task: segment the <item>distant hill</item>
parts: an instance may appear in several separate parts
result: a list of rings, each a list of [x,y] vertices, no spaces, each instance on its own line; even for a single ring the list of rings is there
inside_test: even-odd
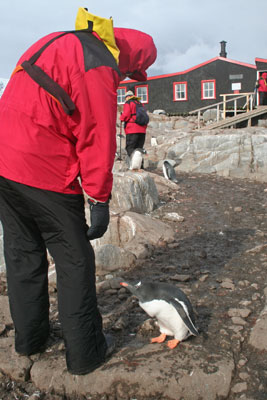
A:
[[[9,80],[10,79],[0,78],[0,97],[1,97],[7,84]]]

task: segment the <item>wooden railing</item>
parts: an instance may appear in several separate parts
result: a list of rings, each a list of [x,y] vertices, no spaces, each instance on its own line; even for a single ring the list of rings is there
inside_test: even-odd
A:
[[[254,91],[249,93],[237,94],[230,93],[232,94],[225,94],[219,95],[223,97],[223,101],[206,106],[189,112],[190,115],[198,113],[198,128],[200,128],[200,124],[201,116],[205,110],[216,108],[217,113],[216,120],[218,123],[220,119],[225,119],[227,114],[232,112],[235,117],[239,113],[244,112],[248,112],[254,108]],[[238,108],[237,103],[238,105],[238,100],[242,100],[240,99],[247,100],[242,108]],[[233,103],[233,108],[226,108],[231,103]],[[227,97],[231,97],[229,96],[233,97],[227,100]]]

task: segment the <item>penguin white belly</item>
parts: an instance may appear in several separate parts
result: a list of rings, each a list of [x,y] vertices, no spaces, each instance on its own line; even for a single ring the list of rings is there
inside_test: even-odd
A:
[[[148,315],[157,319],[160,330],[160,332],[165,334],[169,336],[174,336],[175,339],[181,341],[187,338],[190,333],[187,327],[177,311],[174,306],[163,300],[154,300],[149,302],[143,303],[140,302],[139,304]]]
[[[136,149],[132,154],[130,158],[130,170],[136,170],[140,169],[142,164],[143,158],[141,151]]]

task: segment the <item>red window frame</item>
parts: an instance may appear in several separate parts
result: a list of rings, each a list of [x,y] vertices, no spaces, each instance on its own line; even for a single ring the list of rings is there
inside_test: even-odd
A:
[[[173,101],[188,101],[188,85],[187,81],[182,81],[178,82],[173,82]],[[184,84],[185,86],[185,98],[177,99],[175,97],[176,92],[175,87],[175,86],[179,84]]]
[[[120,89],[125,89],[125,94],[127,91],[127,86],[119,86],[117,90],[118,91]],[[123,103],[118,103],[117,101],[117,104],[125,104]]]
[[[138,98],[137,92],[137,89],[140,88],[145,87],[147,90],[147,101],[143,101],[141,100],[142,103],[145,104],[149,103],[149,94],[148,85],[138,85],[136,86],[135,87],[135,94]]]
[[[207,100],[216,99],[216,80],[214,79],[210,80],[202,80],[201,83],[201,100]],[[208,83],[209,82],[213,82],[214,84],[214,96],[212,97],[204,97],[204,83]]]

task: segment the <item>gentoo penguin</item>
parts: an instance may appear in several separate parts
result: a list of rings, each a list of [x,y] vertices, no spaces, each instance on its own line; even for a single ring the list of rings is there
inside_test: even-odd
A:
[[[178,183],[178,181],[176,177],[175,171],[173,167],[170,163],[169,161],[165,160],[162,165],[164,177],[169,180],[173,181],[174,183]]]
[[[121,282],[120,284],[129,290],[132,294],[138,298],[140,307],[151,317],[155,317],[161,333],[160,336],[151,339],[151,343],[160,343],[164,342],[167,336],[174,336],[174,339],[168,341],[168,347],[171,349],[175,348],[178,344],[180,342],[192,335],[196,336],[198,335],[198,331],[195,325],[195,319],[193,309],[191,304],[184,292],[175,286],[163,283],[144,283],[140,282],[135,285],[132,285],[126,282]]]
[[[141,168],[143,161],[143,155],[145,152],[145,150],[144,149],[136,148],[132,153],[130,157],[129,164],[129,169],[132,170],[136,170],[141,169]]]
[[[151,140],[151,146],[157,146],[158,145],[156,137],[153,137],[152,135]]]

